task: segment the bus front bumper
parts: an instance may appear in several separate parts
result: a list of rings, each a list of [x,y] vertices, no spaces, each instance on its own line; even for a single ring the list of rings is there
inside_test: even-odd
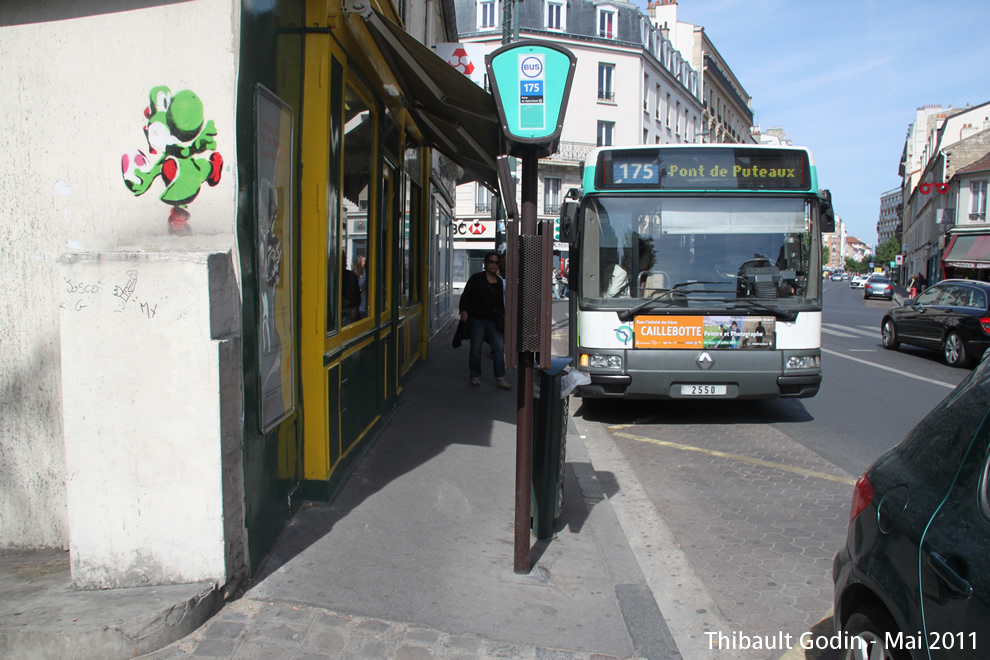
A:
[[[705,374],[706,378],[696,377],[687,379],[681,373],[677,381],[658,373],[637,373],[635,383],[632,375],[622,374],[590,374],[591,384],[578,387],[578,395],[584,398],[607,399],[661,399],[700,398],[695,395],[685,393],[684,386],[703,385],[721,385],[725,387],[724,394],[702,395],[707,398],[756,399],[795,398],[807,398],[815,396],[820,388],[822,376],[819,370],[815,373],[782,375],[773,373],[742,375],[746,382],[745,395],[740,394],[739,379],[726,378],[727,374]]]

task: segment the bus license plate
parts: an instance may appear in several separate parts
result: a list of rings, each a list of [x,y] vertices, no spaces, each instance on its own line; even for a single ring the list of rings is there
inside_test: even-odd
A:
[[[724,396],[727,392],[727,385],[681,385],[681,396]]]

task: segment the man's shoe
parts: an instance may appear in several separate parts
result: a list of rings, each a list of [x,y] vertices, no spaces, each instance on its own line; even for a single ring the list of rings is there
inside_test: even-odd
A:
[[[503,378],[499,378],[501,379],[496,379],[496,386],[501,389],[507,390],[511,390],[512,388],[511,384],[510,384]]]
[[[482,381],[478,378],[473,378],[470,380],[470,384],[474,386],[480,386]]]

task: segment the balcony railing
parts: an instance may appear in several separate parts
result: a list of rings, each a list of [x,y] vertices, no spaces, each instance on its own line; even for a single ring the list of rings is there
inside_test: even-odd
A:
[[[615,94],[613,91],[609,91],[599,90],[598,93],[598,99],[611,102],[614,102],[615,98]]]
[[[492,209],[492,203],[491,199],[486,201],[477,201],[475,207],[476,205],[476,212],[481,213],[490,213]]]
[[[560,203],[545,203],[544,208],[544,215],[558,215],[560,210]]]

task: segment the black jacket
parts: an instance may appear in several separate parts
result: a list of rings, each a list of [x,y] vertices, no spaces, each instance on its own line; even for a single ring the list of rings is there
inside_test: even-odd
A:
[[[483,270],[472,276],[466,284],[459,301],[459,312],[467,311],[469,319],[494,320],[500,316],[504,317],[504,305],[503,282],[500,277],[494,285],[489,285],[486,274]]]

